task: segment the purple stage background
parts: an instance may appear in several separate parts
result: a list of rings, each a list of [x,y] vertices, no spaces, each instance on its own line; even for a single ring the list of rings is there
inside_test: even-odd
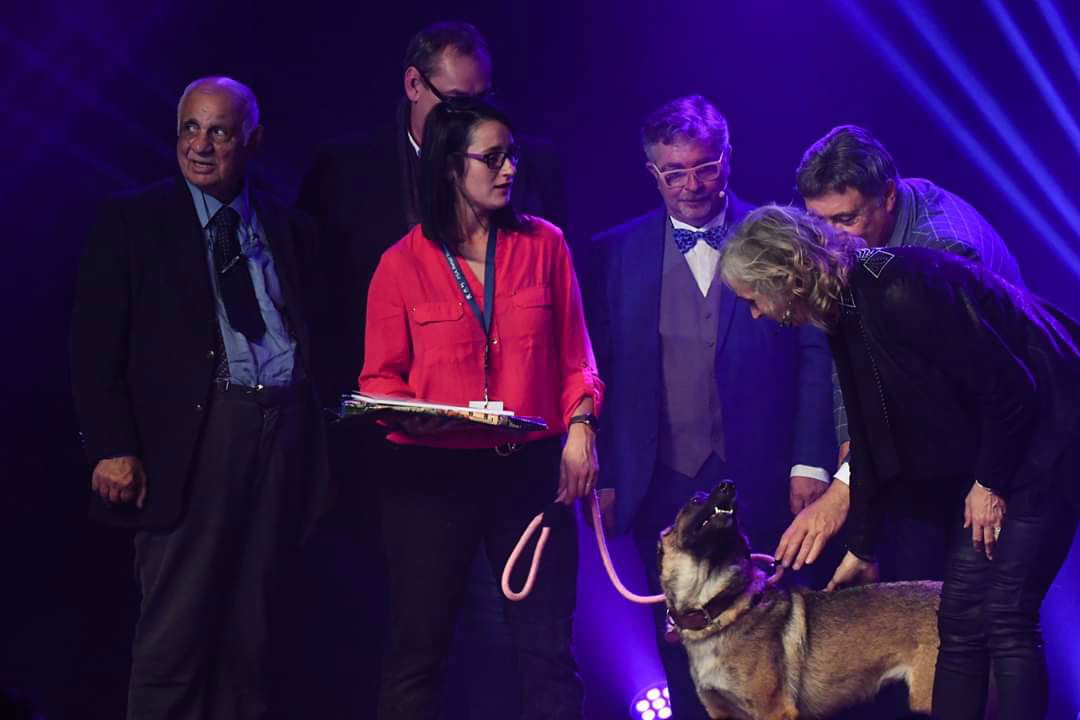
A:
[[[1015,253],[1030,288],[1080,316],[1080,213],[1074,189],[1080,179],[1080,129],[1072,109],[1080,107],[1080,5],[1062,1],[921,3],[914,0],[809,2],[613,1],[348,3],[124,2],[19,3],[0,16],[0,80],[5,98],[0,130],[8,140],[0,195],[8,258],[0,272],[8,335],[0,372],[4,379],[4,491],[0,505],[0,687],[23,689],[53,718],[119,717],[135,601],[127,537],[83,522],[88,471],[81,462],[67,384],[66,337],[77,254],[102,197],[173,173],[176,100],[189,79],[206,74],[229,74],[251,85],[259,96],[267,133],[259,180],[290,200],[318,142],[387,123],[401,92],[401,56],[410,34],[429,21],[458,17],[475,23],[492,43],[496,90],[523,130],[555,140],[568,179],[571,242],[649,210],[659,202],[636,141],[639,121],[653,107],[680,94],[703,93],[729,118],[733,145],[733,189],[750,202],[793,201],[794,168],[804,148],[837,123],[866,125],[888,146],[904,175],[927,177],[967,199],[995,225]],[[351,615],[352,602],[364,592],[362,566],[372,538],[361,528],[322,546],[309,571],[318,606],[309,621],[310,676],[297,679],[298,717],[368,718],[375,706],[368,692],[377,662],[364,654],[378,618]],[[645,611],[619,599],[603,577],[590,536],[583,534],[578,639],[590,718],[622,718],[636,690],[660,676]],[[1074,718],[1080,707],[1080,558],[1075,548],[1044,609],[1054,689],[1051,718]],[[644,590],[628,544],[617,555],[630,585]]]

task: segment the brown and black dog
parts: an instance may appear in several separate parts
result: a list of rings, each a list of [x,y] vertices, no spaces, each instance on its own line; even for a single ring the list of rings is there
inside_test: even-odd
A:
[[[710,718],[765,719],[826,718],[844,708],[871,699],[885,682],[901,680],[907,683],[911,711],[929,712],[938,643],[936,617],[941,583],[917,582],[870,585],[828,593],[800,589],[788,590],[767,584],[765,573],[752,562],[750,549],[736,522],[734,482],[723,481],[707,496],[700,492],[680,510],[673,525],[662,533],[659,545],[660,579],[670,615],[689,657],[693,682]]]

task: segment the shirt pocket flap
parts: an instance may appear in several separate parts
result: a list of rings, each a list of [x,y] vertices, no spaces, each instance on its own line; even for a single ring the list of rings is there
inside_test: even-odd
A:
[[[418,324],[423,325],[439,322],[456,321],[463,316],[464,309],[461,303],[422,303],[413,306],[413,316]]]
[[[550,286],[533,286],[535,287],[524,288],[519,290],[513,295],[514,305],[519,308],[538,307],[550,307],[553,302],[552,298],[553,294]]]

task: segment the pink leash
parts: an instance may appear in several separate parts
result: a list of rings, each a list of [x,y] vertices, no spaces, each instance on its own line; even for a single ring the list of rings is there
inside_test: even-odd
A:
[[[521,592],[513,592],[510,587],[510,576],[524,547],[529,540],[544,520],[544,513],[542,512],[533,518],[511,553],[504,567],[501,579],[501,586],[503,594],[511,601],[520,601],[529,595],[532,590],[540,558],[550,533],[550,526],[543,527],[535,549],[527,578]]]
[[[524,548],[544,519],[544,513],[541,512],[533,518],[511,553],[504,567],[501,579],[501,588],[504,595],[511,601],[520,601],[531,593],[542,552],[550,534],[550,526],[543,527],[535,549],[527,578],[521,591],[515,593],[510,587],[510,576]],[[632,592],[625,587],[619,578],[612,563],[607,545],[599,504],[599,494],[594,490],[592,494],[591,511],[594,531],[603,564],[610,580],[620,595],[632,602],[642,604],[651,604],[665,602],[665,596],[661,594],[643,596]],[[775,566],[775,558],[769,554],[752,553],[751,562]],[[766,585],[775,585],[782,575],[782,568],[777,568],[772,576],[766,581]]]

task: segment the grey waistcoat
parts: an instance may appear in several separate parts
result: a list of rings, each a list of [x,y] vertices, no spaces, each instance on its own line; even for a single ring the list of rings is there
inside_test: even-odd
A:
[[[658,443],[658,458],[661,463],[687,476],[694,477],[712,452],[725,459],[722,417],[715,377],[715,365],[721,285],[718,272],[707,295],[703,297],[688,264],[672,239],[672,227],[669,220],[666,224],[660,300],[659,325],[661,345],[661,413]]]

